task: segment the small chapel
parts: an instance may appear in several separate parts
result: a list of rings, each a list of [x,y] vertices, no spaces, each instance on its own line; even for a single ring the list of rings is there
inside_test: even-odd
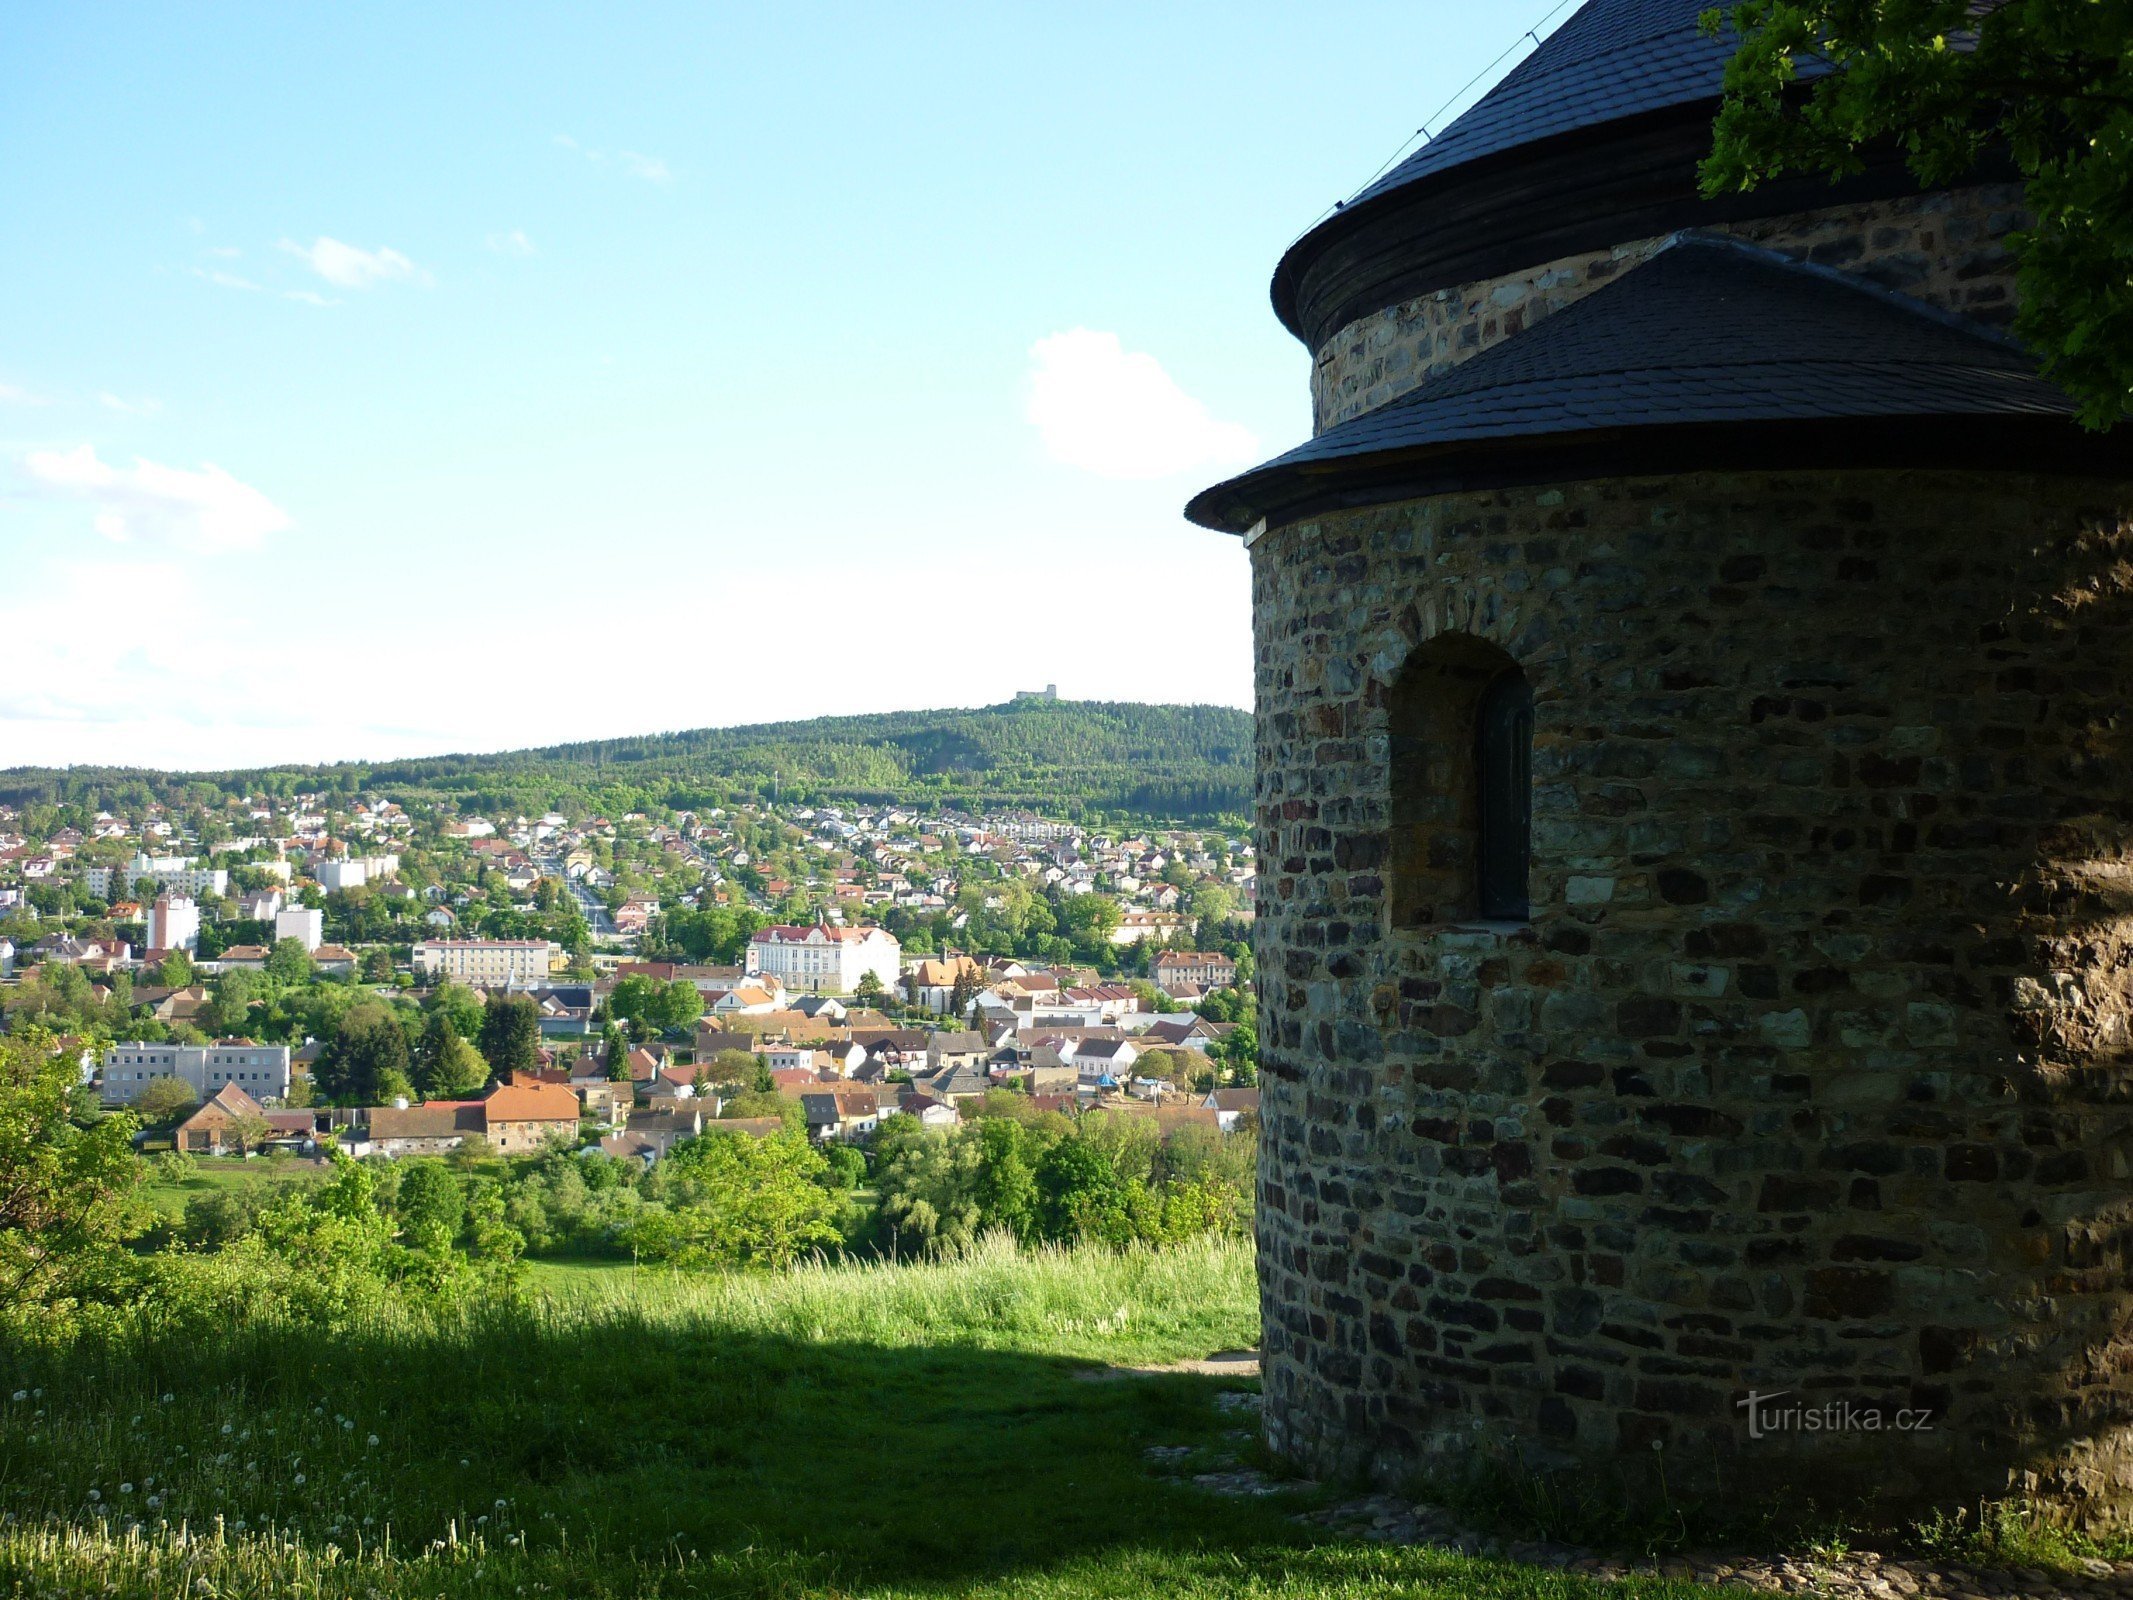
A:
[[[1268,1442],[1308,1468],[1380,1475],[1489,1460],[1691,1488],[1869,1497],[1894,1508],[2028,1492],[2097,1527],[2133,1523],[2133,464],[2124,434],[2090,433],[2009,330],[2018,294],[2007,239],[2025,220],[2011,169],[1924,192],[1891,150],[1842,183],[1793,179],[1715,201],[1698,191],[1732,36],[1698,27],[1708,0],[1590,0],[1463,117],[1292,245],[1273,275],[1274,311],[1312,353],[1312,440],[1195,497],[1187,515],[1242,540],[1251,561],[1255,643],[1263,1133],[1258,1216]]]

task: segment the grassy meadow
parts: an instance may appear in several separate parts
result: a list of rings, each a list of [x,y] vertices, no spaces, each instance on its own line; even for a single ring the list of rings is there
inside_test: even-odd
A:
[[[7,1347],[0,1368],[0,1594],[159,1596],[1001,1596],[1567,1596],[1601,1592],[1586,1580],[1437,1552],[1338,1542],[1287,1517],[1328,1491],[1231,1500],[1152,1473],[1142,1452],[1156,1444],[1250,1454],[1249,1415],[1217,1402],[1237,1381],[1179,1374],[1088,1381],[1104,1367],[1167,1363],[1255,1342],[1258,1317],[1249,1247],[1209,1240],[1160,1251],[979,1249],[932,1264],[814,1265],[781,1274],[681,1277],[565,1263],[539,1268],[525,1302],[436,1318],[399,1309],[370,1312],[335,1333],[248,1317],[208,1341],[109,1328]],[[1636,1593],[1692,1593],[1655,1581]]]

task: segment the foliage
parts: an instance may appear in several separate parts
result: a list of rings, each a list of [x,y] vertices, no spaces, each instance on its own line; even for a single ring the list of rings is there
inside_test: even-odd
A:
[[[665,1206],[641,1210],[626,1227],[624,1240],[639,1259],[692,1270],[754,1266],[783,1267],[809,1251],[835,1247],[842,1243],[842,1199],[820,1180],[828,1167],[802,1134],[788,1131],[760,1139],[729,1133],[710,1133],[678,1143],[654,1171],[655,1191]]]
[[[1182,819],[1239,815],[1249,806],[1252,740],[1249,714],[1229,707],[1024,700],[980,709],[929,711],[694,731],[486,755],[185,775],[112,768],[18,769],[0,779],[0,802],[23,804],[137,792],[160,799],[305,791],[391,790],[405,800],[433,797],[464,810],[537,812],[555,805],[576,814],[709,805],[756,798],[888,801],[938,806],[1033,807],[1052,813],[1116,812]]]
[[[406,1031],[393,1008],[373,999],[354,1006],[345,1014],[314,1066],[313,1077],[317,1089],[329,1102],[346,1105],[374,1105],[398,1086],[411,1084],[411,1055]]]
[[[1128,1114],[1090,1113],[1078,1119],[987,1115],[952,1129],[925,1129],[909,1118],[890,1119],[876,1137],[879,1225],[886,1243],[899,1251],[959,1248],[982,1233],[999,1229],[1027,1242],[1101,1241],[1118,1247],[1135,1242],[1171,1242],[1207,1233],[1239,1235],[1248,1223],[1255,1141],[1188,1128],[1164,1138],[1150,1118]]]
[[[275,941],[266,958],[265,969],[268,975],[284,983],[300,984],[310,980],[316,964],[302,942],[293,938],[282,938]]]
[[[120,1274],[122,1241],[128,1229],[127,1200],[141,1173],[130,1143],[136,1122],[128,1115],[95,1116],[77,1105],[78,1074],[73,1055],[49,1034],[34,1028],[0,1039],[0,1311],[11,1312],[99,1291]]]
[[[479,1052],[458,1033],[451,1011],[439,1007],[428,1014],[415,1050],[411,1074],[414,1086],[426,1097],[442,1099],[465,1098],[478,1093],[489,1078],[489,1065]]]
[[[153,1080],[144,1086],[133,1107],[135,1114],[146,1127],[167,1127],[183,1119],[199,1104],[199,1097],[193,1086],[181,1078],[173,1076]]]
[[[628,1022],[640,1022],[652,1032],[664,1032],[688,1027],[704,1013],[702,996],[692,983],[680,980],[667,982],[641,975],[632,975],[617,982],[607,1003],[610,1015]]]
[[[1938,188],[1959,182],[1993,152],[2003,151],[2021,174],[2033,223],[2010,240],[2019,268],[2018,333],[2043,356],[2047,371],[2080,402],[2085,423],[2099,429],[2133,415],[2133,5],[2126,0],[2004,0],[1984,6],[1960,0],[1742,0],[1729,13],[1743,41],[1726,68],[1726,96],[1702,178],[1707,195],[1740,191],[1786,171],[1817,171],[1840,177],[1863,170],[1862,148],[1883,139],[1897,143],[1923,186]],[[1832,68],[1810,78],[1801,94],[1803,68]],[[1723,14],[1713,10],[1703,20],[1715,32]]]
[[[522,995],[491,994],[486,1001],[480,1033],[479,1050],[496,1076],[505,1077],[515,1071],[529,1071],[537,1068],[540,1033],[538,1011],[530,997]]]

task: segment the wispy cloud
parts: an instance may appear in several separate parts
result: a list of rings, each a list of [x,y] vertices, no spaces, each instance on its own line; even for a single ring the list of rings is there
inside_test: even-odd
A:
[[[614,155],[622,170],[630,176],[655,185],[666,185],[674,180],[674,172],[665,160],[657,156],[631,150],[618,150]],[[592,164],[605,165],[608,159],[605,150],[584,145],[568,134],[558,133],[551,140],[557,147],[576,153]]]
[[[370,251],[323,235],[307,246],[285,238],[278,247],[304,261],[319,277],[339,288],[359,291],[380,283],[406,282],[428,287],[433,281],[430,274],[401,252],[386,246]]]
[[[162,403],[155,398],[147,397],[132,402],[106,390],[99,394],[99,402],[107,409],[125,415],[147,418],[159,415],[163,409]]]
[[[338,298],[325,295],[317,291],[309,290],[285,290],[283,294],[283,298],[319,307],[328,307],[338,305],[342,303]]]
[[[0,383],[0,404],[27,406],[42,406],[50,403],[47,397],[13,384]]]
[[[1126,351],[1116,334],[1077,327],[1037,341],[1031,348],[1032,369],[1027,412],[1052,460],[1110,479],[1149,479],[1248,460],[1258,453],[1258,439],[1244,426],[1216,419],[1203,403],[1186,393],[1151,354]]]
[[[185,269],[195,276],[222,288],[245,292],[260,292],[260,285],[241,276],[218,269],[205,268],[194,266]]]
[[[47,495],[82,501],[92,507],[92,525],[99,534],[117,543],[161,543],[205,554],[258,547],[267,537],[294,526],[289,515],[258,490],[210,462],[192,471],[137,458],[129,470],[101,462],[93,446],[85,443],[70,450],[35,451],[25,456],[24,467],[34,489]]]
[[[490,233],[486,238],[486,246],[490,251],[511,256],[529,257],[538,254],[537,247],[523,230],[513,229],[507,232]]]

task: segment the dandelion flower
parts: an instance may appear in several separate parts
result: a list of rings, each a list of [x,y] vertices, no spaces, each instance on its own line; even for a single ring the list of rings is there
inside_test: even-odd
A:
[[[29,1397],[29,1390],[18,1390],[13,1393],[12,1399],[17,1402],[26,1401]]]
[[[92,1502],[98,1502],[102,1498],[99,1490],[92,1488],[87,1492],[87,1498]]]
[[[379,1436],[374,1433],[367,1435],[367,1447],[375,1447],[380,1443]]]
[[[129,1496],[134,1492],[134,1485],[130,1482],[122,1482],[119,1487],[119,1494]]]
[[[226,1422],[221,1427],[221,1435],[228,1436],[234,1433],[234,1425],[230,1423]]]
[[[306,1475],[298,1471],[293,1478],[293,1482],[295,1486],[302,1487],[306,1482]]]
[[[161,1403],[166,1405],[174,1402],[174,1394],[170,1392],[165,1392],[161,1397]]]

